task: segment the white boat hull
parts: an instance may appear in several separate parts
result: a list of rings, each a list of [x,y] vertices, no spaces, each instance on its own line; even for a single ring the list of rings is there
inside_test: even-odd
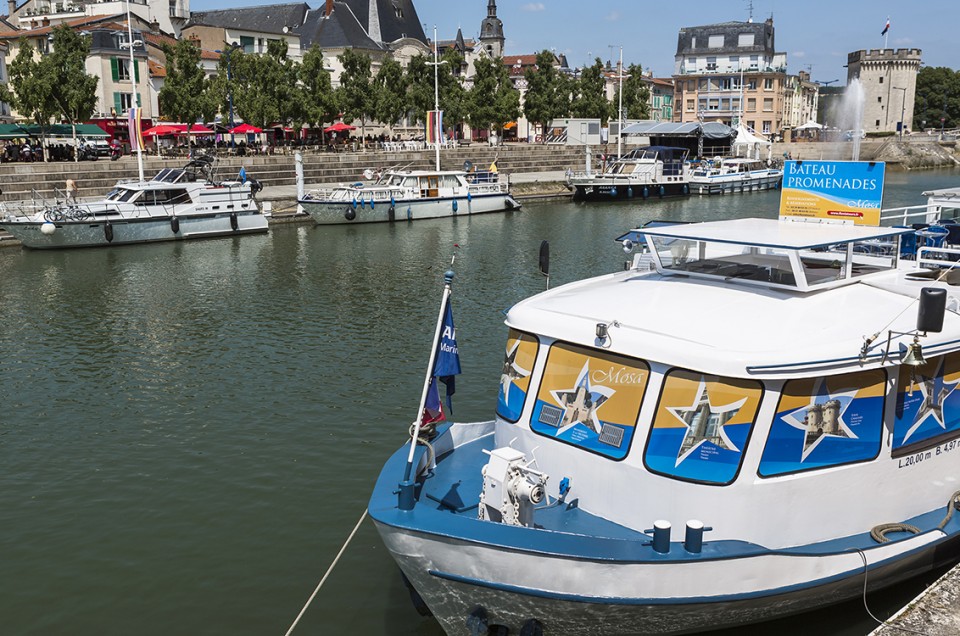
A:
[[[503,625],[516,634],[531,618],[541,623],[545,633],[586,635],[679,634],[768,620],[857,597],[863,592],[864,557],[869,565],[868,589],[876,589],[932,569],[935,549],[939,560],[946,551],[945,535],[938,531],[870,549],[862,555],[856,551],[827,555],[771,554],[719,560],[683,560],[665,555],[660,563],[611,562],[511,549],[376,524],[383,540],[404,574],[448,634],[469,634],[466,619],[478,607],[483,607],[490,625]],[[956,539],[949,548],[956,553]]]
[[[518,209],[520,205],[507,193],[472,196],[468,199],[466,196],[432,199],[398,200],[392,206],[388,201],[371,205],[367,202],[354,204],[348,201],[323,201],[303,199],[298,202],[309,215],[320,225],[347,224],[404,221],[473,215]]]
[[[45,222],[20,220],[1,222],[0,226],[22,242],[25,247],[36,249],[53,249],[133,244],[153,242],[207,238],[268,232],[267,218],[259,213],[236,213],[232,220],[230,212],[215,215],[179,216],[175,233],[173,217],[155,217],[140,219],[127,219],[115,218],[107,220],[68,221],[56,222],[54,232],[47,234],[40,230]]]
[[[718,194],[748,192],[773,189],[778,188],[782,180],[782,171],[770,171],[761,173],[745,174],[721,175],[709,177],[691,177],[690,184],[691,192],[695,194]]]

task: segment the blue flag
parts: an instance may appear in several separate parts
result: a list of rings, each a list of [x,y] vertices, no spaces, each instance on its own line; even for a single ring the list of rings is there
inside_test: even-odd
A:
[[[239,172],[239,179],[242,183],[246,183],[247,179],[247,177],[244,166],[243,168],[242,166]]]
[[[445,310],[439,342],[437,344],[437,354],[432,375],[446,386],[447,404],[448,408],[452,414],[451,396],[455,393],[455,376],[460,374],[461,370],[451,304],[448,300]]]

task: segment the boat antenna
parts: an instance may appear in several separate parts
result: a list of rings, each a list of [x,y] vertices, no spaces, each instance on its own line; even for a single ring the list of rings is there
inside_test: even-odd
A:
[[[446,60],[440,61],[438,58],[437,33],[437,28],[435,24],[434,29],[433,47],[434,61],[426,63],[434,68],[435,99],[434,122],[434,132],[435,154],[436,170],[440,172],[441,115],[440,117],[439,99],[438,69],[440,65],[446,63]]]
[[[131,100],[129,112],[132,114],[136,111],[132,110],[139,107],[137,105],[136,78],[137,74],[136,72],[134,54],[134,42],[132,34],[132,23],[130,5],[129,0],[126,0],[127,25],[128,29],[128,44],[130,56],[130,65],[129,72],[131,84]],[[137,151],[139,181],[144,183],[144,171],[142,155],[142,145],[138,138],[136,153]],[[131,148],[133,145],[133,139],[131,135]]]

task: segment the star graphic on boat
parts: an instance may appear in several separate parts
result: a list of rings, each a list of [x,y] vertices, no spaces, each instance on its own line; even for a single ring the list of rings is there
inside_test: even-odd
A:
[[[722,449],[738,452],[740,451],[728,436],[724,428],[727,422],[734,417],[747,401],[745,397],[725,405],[719,406],[713,404],[707,391],[705,378],[701,375],[696,395],[691,404],[685,407],[667,407],[668,411],[688,428],[678,451],[675,467],[678,466],[705,443],[709,442]]]
[[[919,376],[919,387],[924,400],[914,419],[913,423],[904,436],[905,444],[921,425],[926,421],[928,417],[932,417],[939,427],[946,430],[946,425],[943,414],[943,404],[946,398],[953,393],[960,384],[960,379],[949,382],[944,380],[944,371],[945,357],[941,357],[936,371],[932,377],[923,375]]]
[[[532,371],[521,368],[516,362],[517,353],[521,340],[518,338],[506,353],[500,381],[501,391],[503,395],[504,403],[508,405],[509,397],[509,390],[516,380],[529,376]]]
[[[573,388],[566,390],[558,390],[550,391],[553,397],[563,410],[558,435],[563,433],[578,423],[582,424],[599,434],[601,426],[596,412],[616,391],[605,386],[591,386],[589,379],[589,360],[584,365]]]
[[[801,455],[801,462],[805,460],[820,444],[825,438],[846,439],[858,439],[844,419],[844,415],[857,393],[857,388],[835,394],[829,392],[825,379],[820,378],[808,404],[783,416],[784,421],[789,425],[805,433]]]

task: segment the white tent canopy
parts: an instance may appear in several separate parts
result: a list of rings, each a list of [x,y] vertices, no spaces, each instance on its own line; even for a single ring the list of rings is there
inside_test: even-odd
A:
[[[746,126],[741,122],[736,129],[736,137],[734,143],[734,152],[738,155],[759,159],[761,156],[761,146],[771,147],[771,142]]]
[[[799,131],[806,130],[820,130],[824,126],[812,120],[810,120],[804,124],[795,128],[795,130]]]

